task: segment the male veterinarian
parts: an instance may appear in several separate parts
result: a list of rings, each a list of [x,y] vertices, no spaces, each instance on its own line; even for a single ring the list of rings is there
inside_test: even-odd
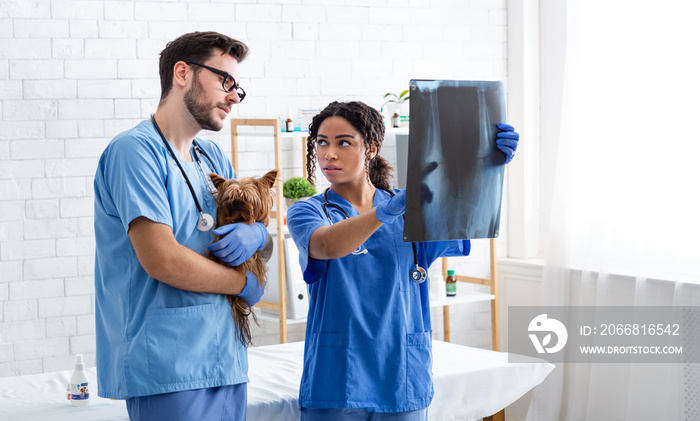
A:
[[[101,397],[126,400],[130,420],[246,420],[247,349],[237,338],[229,304],[224,294],[239,295],[254,305],[264,293],[252,275],[245,276],[203,256],[216,234],[227,236],[209,247],[220,260],[235,266],[250,258],[255,251],[271,243],[264,225],[231,224],[212,231],[215,202],[207,174],[214,172],[226,178],[234,177],[233,168],[218,145],[195,136],[203,129],[219,131],[232,107],[244,100],[245,92],[238,84],[238,66],[249,50],[242,42],[214,32],[196,32],[181,36],[168,44],[160,56],[161,99],[155,114],[135,127],[116,136],[102,154],[94,180],[96,255],[95,278],[98,393]]]

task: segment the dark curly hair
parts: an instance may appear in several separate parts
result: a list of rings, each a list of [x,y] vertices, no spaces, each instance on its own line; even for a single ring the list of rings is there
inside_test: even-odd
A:
[[[248,53],[248,47],[242,42],[216,32],[211,31],[207,32],[194,32],[183,35],[168,43],[165,48],[160,54],[159,69],[161,88],[161,102],[165,99],[170,92],[172,87],[174,65],[180,61],[191,61],[203,63],[215,54],[216,49],[235,58],[239,63],[244,60]],[[200,70],[197,66],[193,71],[196,75]]]
[[[365,167],[369,181],[377,188],[390,189],[389,181],[393,172],[393,168],[388,161],[379,155],[385,132],[385,128],[381,114],[375,109],[359,101],[343,102],[336,102],[331,103],[311,120],[307,142],[307,177],[310,183],[315,184],[316,152],[316,145],[318,130],[323,121],[328,118],[336,116],[344,118],[362,135],[366,151],[365,162]],[[377,152],[374,158],[370,157],[372,144],[376,144]]]

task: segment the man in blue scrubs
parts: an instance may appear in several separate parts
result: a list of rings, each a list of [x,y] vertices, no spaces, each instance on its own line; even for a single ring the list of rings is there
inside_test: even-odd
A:
[[[154,115],[115,137],[101,156],[94,181],[96,254],[95,278],[98,394],[102,397],[127,400],[127,409],[131,420],[246,420],[247,349],[237,338],[229,304],[224,294],[239,295],[254,305],[264,293],[253,275],[243,275],[203,256],[216,234],[226,236],[209,248],[219,260],[235,266],[250,258],[258,249],[271,250],[271,241],[263,224],[233,224],[211,230],[216,212],[214,193],[208,182],[208,173],[215,172],[228,179],[236,176],[230,162],[216,143],[195,137],[202,129],[219,131],[232,106],[242,101],[246,94],[238,84],[238,63],[246,57],[249,48],[241,42],[214,32],[196,32],[181,36],[167,45],[160,57],[161,100]]]

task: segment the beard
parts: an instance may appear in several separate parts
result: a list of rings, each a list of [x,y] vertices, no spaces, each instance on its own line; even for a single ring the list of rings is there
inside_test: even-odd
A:
[[[203,91],[203,88],[199,81],[199,77],[195,77],[193,84],[191,89],[185,93],[184,100],[186,106],[189,112],[202,129],[213,131],[220,131],[223,127],[223,122],[214,118],[211,111],[218,107],[203,103],[198,101],[198,97],[200,97]]]

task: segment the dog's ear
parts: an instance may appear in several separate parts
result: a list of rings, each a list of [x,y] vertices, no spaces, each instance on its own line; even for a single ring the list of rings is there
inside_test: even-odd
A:
[[[276,181],[278,172],[276,169],[270,171],[261,178],[261,181],[265,187],[271,189],[274,185]]]
[[[213,173],[209,174],[209,175],[214,185],[214,186],[217,190],[221,190],[220,187],[227,180],[217,174]]]

